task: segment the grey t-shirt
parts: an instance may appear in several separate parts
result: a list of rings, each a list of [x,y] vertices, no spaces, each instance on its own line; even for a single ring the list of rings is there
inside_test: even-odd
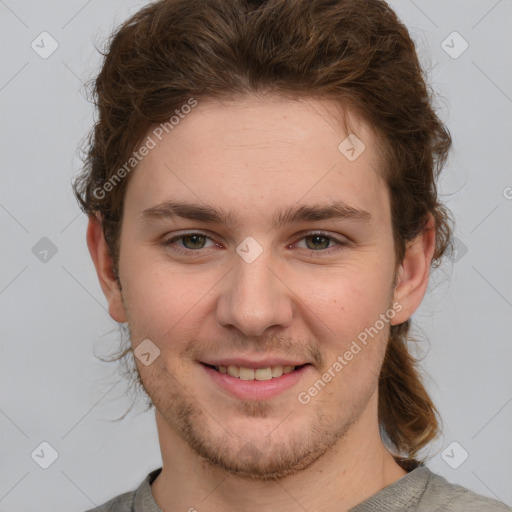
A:
[[[425,465],[420,465],[392,484],[386,487],[349,511],[352,512],[511,512],[512,508],[495,500],[478,495],[467,489],[458,485],[452,484],[442,477],[433,473]],[[151,483],[156,479],[162,468],[158,468],[150,473],[135,491],[124,493],[112,499],[100,507],[86,511],[88,512],[162,512],[155,501],[151,492]]]

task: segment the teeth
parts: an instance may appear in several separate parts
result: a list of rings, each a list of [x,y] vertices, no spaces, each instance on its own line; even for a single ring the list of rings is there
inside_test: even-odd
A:
[[[275,366],[271,367],[271,373],[273,378],[279,377],[283,375],[283,367],[281,366]]]
[[[256,381],[257,380],[270,380],[272,377],[272,371],[270,367],[266,368],[256,369],[254,373]]]
[[[221,373],[230,375],[232,377],[239,378],[242,380],[258,380],[262,381],[280,377],[284,374],[292,372],[297,367],[293,366],[275,366],[255,369],[236,366],[218,366],[214,367]]]
[[[239,377],[240,369],[238,366],[228,366],[227,368],[227,372],[230,376],[238,378]]]
[[[255,376],[255,372],[254,369],[253,369],[241,367],[239,369],[239,378],[242,380],[254,380]]]

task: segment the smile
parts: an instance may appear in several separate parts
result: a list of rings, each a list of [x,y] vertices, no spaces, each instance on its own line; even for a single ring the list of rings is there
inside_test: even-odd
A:
[[[298,366],[283,366],[279,365],[262,368],[246,368],[248,367],[230,365],[228,366],[221,365],[217,366],[209,366],[220,373],[229,375],[232,377],[247,381],[252,380],[265,381],[280,377],[284,374],[290,373],[300,367]]]
[[[311,364],[293,365],[273,365],[250,368],[246,366],[213,364],[201,363],[200,366],[215,387],[222,390],[230,395],[243,400],[269,400],[294,387],[307,375],[314,370]]]

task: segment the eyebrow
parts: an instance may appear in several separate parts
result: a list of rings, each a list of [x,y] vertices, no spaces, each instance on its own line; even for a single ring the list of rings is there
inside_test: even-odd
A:
[[[273,217],[272,228],[277,228],[287,224],[303,222],[312,222],[333,219],[346,219],[370,223],[373,216],[367,211],[355,208],[341,201],[335,201],[329,203],[310,205],[290,206],[277,211]],[[222,224],[229,227],[237,224],[234,210],[223,211],[211,206],[195,203],[176,201],[166,201],[140,212],[139,219],[142,222],[160,221],[178,217],[213,224]]]

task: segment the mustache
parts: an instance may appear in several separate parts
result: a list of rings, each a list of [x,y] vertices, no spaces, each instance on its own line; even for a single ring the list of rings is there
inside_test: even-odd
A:
[[[267,336],[263,338],[247,337],[235,337],[231,336],[218,341],[210,340],[201,341],[196,339],[192,340],[180,354],[182,357],[202,360],[207,356],[211,356],[214,354],[221,354],[225,356],[232,355],[240,355],[241,351],[244,355],[266,353],[273,356],[309,361],[317,368],[324,368],[325,364],[325,358],[317,345],[307,341],[293,339],[289,337],[277,336]]]

